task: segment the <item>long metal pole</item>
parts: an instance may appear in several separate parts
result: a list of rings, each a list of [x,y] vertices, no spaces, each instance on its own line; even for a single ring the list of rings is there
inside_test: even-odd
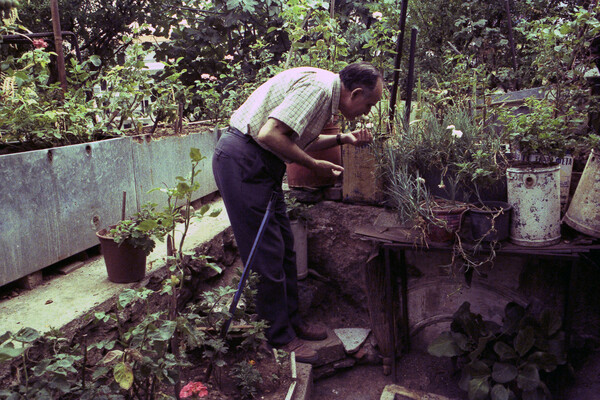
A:
[[[58,75],[62,90],[63,90],[63,94],[66,92],[67,88],[65,65],[63,49],[63,42],[60,21],[58,5],[58,0],[50,0],[51,8],[51,14],[54,36],[55,45],[55,49],[57,56],[57,63]]]
[[[399,82],[401,58],[402,58],[403,45],[407,11],[408,4],[408,0],[402,0],[400,22],[400,30],[396,45],[396,54],[394,63],[393,84],[390,99],[389,116],[390,126],[394,119],[394,118]]]
[[[416,46],[417,34],[418,30],[416,27],[411,29],[411,41],[409,63],[409,68],[407,81],[406,96],[407,94],[405,117],[405,122],[407,125],[410,121],[411,106],[412,94],[414,83],[414,62]]]
[[[514,42],[511,14],[509,0],[505,0],[505,5],[506,15],[508,27],[508,33],[509,43],[511,50],[512,60],[512,64],[514,72],[516,73],[518,67],[517,65],[516,50]],[[519,82],[517,77],[516,87],[517,91],[519,88]]]

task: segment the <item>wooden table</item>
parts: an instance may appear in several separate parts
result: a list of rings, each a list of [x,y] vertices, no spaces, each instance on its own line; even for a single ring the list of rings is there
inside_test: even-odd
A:
[[[392,344],[392,354],[384,354],[392,359],[392,374],[395,382],[397,378],[396,372],[397,320],[393,310],[394,282],[400,281],[400,299],[401,307],[400,311],[401,337],[405,345],[403,350],[407,352],[410,347],[408,298],[407,291],[407,268],[405,254],[406,250],[416,250],[424,252],[453,252],[453,243],[441,243],[429,241],[410,229],[399,227],[382,227],[370,225],[357,227],[355,233],[378,244],[383,253],[385,270],[385,312],[389,321],[389,340]],[[506,242],[497,243],[493,250],[497,256],[535,257],[539,259],[570,260],[568,278],[565,284],[566,289],[564,307],[564,327],[566,339],[566,348],[569,348],[572,325],[572,319],[573,295],[576,287],[578,272],[578,260],[585,259],[595,264],[596,262],[589,257],[589,253],[594,250],[600,250],[600,243],[591,237],[581,235],[569,240],[564,240],[554,246],[540,247],[526,247]],[[491,250],[489,245],[480,247],[479,253],[489,254]],[[473,249],[473,244],[463,243],[463,247],[467,250]],[[397,257],[392,257],[393,252]]]

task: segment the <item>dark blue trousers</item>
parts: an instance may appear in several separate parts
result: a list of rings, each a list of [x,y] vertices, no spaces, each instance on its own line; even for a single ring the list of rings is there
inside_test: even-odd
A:
[[[296,336],[293,327],[299,324],[296,256],[293,247],[293,238],[281,185],[285,170],[285,163],[269,151],[263,149],[250,137],[241,133],[234,128],[230,128],[218,141],[212,162],[214,176],[225,205],[242,260],[245,265],[265,212],[267,205],[273,192],[277,193],[277,200],[272,214],[267,224],[260,244],[255,253],[252,270],[259,274],[256,302],[257,315],[269,323],[266,336],[270,344],[276,346],[285,345]]]

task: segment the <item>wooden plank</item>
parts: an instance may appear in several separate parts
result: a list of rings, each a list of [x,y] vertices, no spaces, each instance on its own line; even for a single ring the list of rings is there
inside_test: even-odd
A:
[[[382,181],[377,177],[376,168],[377,163],[373,154],[373,150],[369,147],[357,147],[345,144],[342,148],[342,159],[344,170],[342,192],[343,200],[349,202],[355,202],[371,204],[380,204],[384,199],[384,191]]]
[[[382,227],[370,225],[364,225],[356,228],[354,232],[357,234],[370,237],[376,239],[386,240],[403,243],[422,243],[423,239],[423,234],[421,231],[402,227]]]

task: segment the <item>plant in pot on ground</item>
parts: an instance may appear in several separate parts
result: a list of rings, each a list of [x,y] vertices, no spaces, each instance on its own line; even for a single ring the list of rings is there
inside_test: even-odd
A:
[[[164,213],[156,211],[156,204],[148,203],[143,206],[141,211],[128,219],[123,219],[108,229],[103,229],[95,233],[100,241],[102,251],[107,269],[109,280],[119,283],[123,283],[139,281],[145,276],[146,258],[155,247],[155,240],[163,240],[167,227]]]
[[[449,331],[444,332],[428,346],[428,353],[440,357],[451,357],[462,372],[459,387],[467,392],[470,400],[547,399],[553,398],[548,387],[551,382],[556,382],[557,367],[566,364],[565,335],[561,329],[562,321],[555,310],[544,310],[539,316],[533,314],[531,310],[511,302],[506,305],[502,326],[490,321],[484,321],[481,315],[471,312],[469,303],[465,301],[455,313]]]

